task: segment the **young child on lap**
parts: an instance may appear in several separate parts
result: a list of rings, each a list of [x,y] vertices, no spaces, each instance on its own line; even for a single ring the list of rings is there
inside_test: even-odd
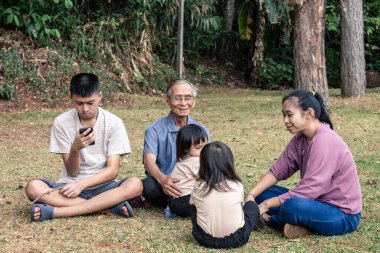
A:
[[[164,215],[168,218],[173,217],[173,213],[182,217],[190,217],[191,213],[189,203],[190,195],[193,189],[199,169],[199,159],[200,153],[204,145],[206,145],[208,141],[207,133],[201,126],[190,124],[183,127],[179,130],[176,143],[177,164],[171,176],[179,180],[175,185],[182,191],[182,196],[178,198],[168,198],[168,208],[164,210]]]

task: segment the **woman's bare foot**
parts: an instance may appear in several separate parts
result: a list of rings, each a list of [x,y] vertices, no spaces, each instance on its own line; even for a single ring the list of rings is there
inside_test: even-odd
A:
[[[286,223],[284,227],[284,235],[289,239],[293,239],[298,238],[305,237],[311,234],[312,234],[312,232],[306,228],[302,226],[298,225],[294,225]]]
[[[266,213],[264,213],[260,215],[260,222],[264,223],[262,224],[267,224],[269,221],[271,216]]]

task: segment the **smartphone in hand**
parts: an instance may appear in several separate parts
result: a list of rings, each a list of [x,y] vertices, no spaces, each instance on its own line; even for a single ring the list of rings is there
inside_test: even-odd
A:
[[[87,130],[88,129],[92,129],[89,131],[90,132],[86,134],[86,136],[93,132],[93,128],[91,127],[87,127],[85,128],[80,128],[79,131],[80,135],[81,134]],[[88,145],[95,145],[95,141],[93,141],[93,142]]]

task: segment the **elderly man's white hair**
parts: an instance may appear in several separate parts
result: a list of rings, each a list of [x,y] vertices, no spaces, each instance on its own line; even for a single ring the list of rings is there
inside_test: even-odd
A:
[[[167,88],[166,93],[166,95],[169,99],[172,95],[172,87],[177,84],[181,84],[181,83],[190,85],[192,90],[192,94],[194,97],[194,99],[197,95],[198,90],[197,86],[193,85],[191,82],[181,79],[183,80],[176,80],[171,83]]]

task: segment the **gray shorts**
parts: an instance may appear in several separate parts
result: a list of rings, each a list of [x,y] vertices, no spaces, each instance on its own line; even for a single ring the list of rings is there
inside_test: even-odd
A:
[[[127,177],[123,179],[118,181],[111,181],[104,184],[100,186],[95,188],[87,189],[83,190],[78,197],[89,200],[97,195],[120,186],[128,177]],[[48,179],[38,179],[40,180],[47,184],[49,187],[54,188],[58,188],[67,184],[68,183],[61,183],[53,182]]]

